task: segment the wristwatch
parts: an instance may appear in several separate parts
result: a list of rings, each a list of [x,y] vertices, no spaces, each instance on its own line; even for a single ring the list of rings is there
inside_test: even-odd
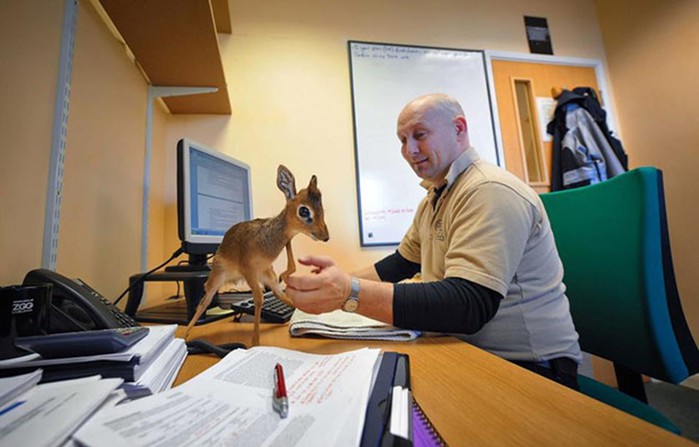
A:
[[[357,278],[351,277],[351,286],[350,293],[342,305],[342,310],[347,312],[355,313],[359,306],[359,296],[360,284]]]

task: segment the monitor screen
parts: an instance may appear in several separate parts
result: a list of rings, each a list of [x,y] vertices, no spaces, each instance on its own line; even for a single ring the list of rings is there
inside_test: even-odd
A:
[[[188,139],[183,139],[178,142],[177,155],[178,214],[178,233],[184,252],[190,255],[190,261],[193,255],[207,255],[215,252],[222,240],[225,233],[232,225],[252,218],[250,166],[242,162],[215,150]],[[203,262],[200,257],[198,263]]]

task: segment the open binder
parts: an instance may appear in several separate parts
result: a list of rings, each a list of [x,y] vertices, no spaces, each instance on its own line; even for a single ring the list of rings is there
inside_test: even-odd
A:
[[[407,355],[394,352],[384,352],[368,403],[364,428],[361,441],[361,447],[442,446],[446,444],[412,396],[411,392],[409,359]],[[405,429],[401,435],[401,429],[395,430],[396,425]],[[402,396],[406,398],[404,405],[400,404]]]

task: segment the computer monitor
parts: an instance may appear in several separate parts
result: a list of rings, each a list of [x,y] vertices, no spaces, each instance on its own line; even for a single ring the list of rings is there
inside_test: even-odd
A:
[[[177,146],[177,185],[178,233],[182,246],[183,252],[189,255],[190,267],[205,269],[208,255],[215,253],[225,233],[233,224],[252,219],[251,179],[250,166],[222,153],[189,139],[181,139]]]

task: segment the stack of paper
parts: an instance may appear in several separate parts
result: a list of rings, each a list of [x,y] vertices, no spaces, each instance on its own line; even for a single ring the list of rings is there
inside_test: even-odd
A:
[[[149,327],[148,335],[127,349],[115,353],[65,358],[45,359],[41,358],[26,362],[7,365],[0,365],[0,369],[8,369],[16,371],[29,371],[39,367],[43,369],[43,382],[67,380],[100,374],[104,378],[120,378],[129,383],[124,389],[130,397],[155,393],[170,387],[186,356],[186,347],[183,340],[174,338],[177,325],[170,325]]]
[[[364,339],[398,341],[409,341],[419,337],[421,333],[417,331],[398,328],[360,315],[339,310],[317,315],[308,314],[296,309],[290,321],[289,331],[292,336],[317,335],[330,338],[347,339]]]
[[[35,359],[40,358],[39,354],[27,352],[12,358],[0,359],[0,367],[4,366],[8,366],[29,361]]]
[[[63,445],[70,436],[107,398],[123,381],[119,379],[101,379],[97,376],[93,377],[40,385],[34,387],[0,409],[0,445],[15,446],[25,445],[34,447]]]
[[[138,380],[134,382],[126,382],[122,386],[128,397],[133,398],[161,392],[171,387],[187,355],[187,350],[186,345],[183,339],[174,338],[166,347],[161,354],[154,359],[147,367]]]
[[[40,380],[42,375],[42,370],[38,369],[38,370],[25,374],[17,376],[5,378],[0,378],[0,407],[2,407],[19,395],[34,387]]]
[[[270,445],[299,446],[312,445],[357,446],[360,442],[372,380],[372,375],[379,353],[377,349],[365,349],[334,355],[316,355],[269,347],[257,347],[247,350],[235,350],[211,368],[177,388],[102,411],[85,424],[73,437],[80,443],[89,446],[114,445],[145,446],[156,445]],[[277,363],[283,364],[289,401],[289,417],[283,418],[273,410],[273,373]]]

